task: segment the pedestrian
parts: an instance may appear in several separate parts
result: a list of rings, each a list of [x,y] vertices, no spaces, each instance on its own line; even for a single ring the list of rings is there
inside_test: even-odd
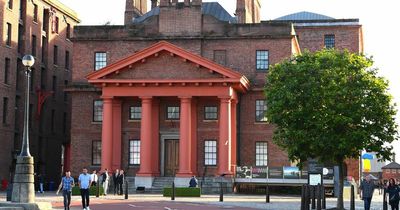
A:
[[[362,199],[364,202],[364,209],[366,210],[370,210],[370,208],[372,197],[374,192],[375,186],[373,182],[371,179],[370,175],[367,175],[361,184],[360,189],[361,189],[361,193],[360,195]]]
[[[110,176],[109,176],[107,167],[101,175],[102,179],[102,183],[104,191],[104,195],[106,196],[108,191],[109,181]]]
[[[39,191],[37,192],[41,193],[44,193],[44,175],[43,174],[39,174],[38,176],[39,182]]]
[[[118,184],[119,169],[116,169],[114,174],[113,175],[114,192],[114,196],[115,195],[117,194]]]
[[[95,186],[96,186],[96,185],[98,181],[97,171],[95,170],[93,170],[91,175],[92,185]]]
[[[392,178],[390,179],[389,180],[389,186],[388,184],[386,191],[387,189],[388,197],[389,197],[388,200],[392,210],[399,210],[399,202],[400,198],[399,193],[400,195],[400,189],[399,184],[398,186],[393,178]]]
[[[64,210],[70,210],[71,199],[72,189],[73,185],[74,187],[74,180],[72,176],[71,178],[71,173],[70,171],[66,171],[65,174],[65,176],[63,177],[56,193],[58,195],[60,190],[62,189],[63,196],[64,200]]]
[[[192,176],[192,177],[189,182],[189,187],[197,187],[198,183],[198,182],[195,176]]]
[[[123,184],[125,180],[125,178],[124,171],[121,169],[118,176],[117,180],[118,188],[118,193],[119,195],[123,195]]]
[[[82,200],[82,204],[83,210],[90,210],[89,205],[89,190],[92,182],[91,177],[92,176],[88,174],[87,168],[83,168],[82,172],[83,173],[79,175],[78,184],[79,182],[80,191]]]

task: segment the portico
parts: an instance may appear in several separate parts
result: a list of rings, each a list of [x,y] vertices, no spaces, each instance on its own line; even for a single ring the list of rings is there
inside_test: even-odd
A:
[[[197,100],[208,97],[213,97],[219,100],[218,124],[219,130],[218,141],[217,174],[233,175],[236,162],[236,106],[238,93],[247,91],[249,84],[248,80],[242,75],[204,58],[184,50],[163,40],[133,55],[108,66],[87,76],[88,81],[102,90],[103,110],[101,168],[116,169],[122,166],[121,155],[122,151],[121,142],[121,101],[128,98],[139,98],[141,105],[140,134],[140,167],[136,175],[136,183],[140,182],[141,186],[150,187],[154,176],[165,175],[164,167],[166,160],[164,155],[166,138],[160,136],[160,107],[159,100],[169,97],[173,97],[179,101],[179,120],[175,123],[179,124],[179,132],[176,136],[179,140],[179,145],[176,151],[179,155],[178,170],[174,173],[177,180],[185,180],[193,175],[197,175],[196,165],[198,160],[197,135]],[[161,72],[165,68],[172,68],[174,66],[175,73],[169,71]],[[163,63],[161,67],[159,62]]]

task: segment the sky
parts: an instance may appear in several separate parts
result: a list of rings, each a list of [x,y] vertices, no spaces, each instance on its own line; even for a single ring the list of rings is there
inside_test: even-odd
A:
[[[372,0],[274,0],[261,0],[261,20],[271,20],[289,14],[302,11],[307,11],[326,15],[337,19],[344,18],[359,18],[360,22],[363,26],[365,54],[369,56],[373,56],[375,63],[375,67],[379,68],[379,75],[388,79],[390,86],[390,93],[393,95],[395,103],[400,104],[400,62],[396,59],[400,59],[396,51],[400,48],[400,42],[397,41],[397,35],[400,35],[400,28],[398,25],[398,0],[386,0],[382,1]],[[104,0],[59,0],[63,3],[76,11],[81,21],[81,25],[102,25],[108,22],[114,25],[123,25],[125,1],[121,0],[108,1]],[[236,0],[203,0],[203,2],[219,2],[232,16],[236,6]],[[400,164],[400,141],[396,141],[393,145],[397,154],[396,159]],[[398,112],[397,121],[400,125],[400,113]]]

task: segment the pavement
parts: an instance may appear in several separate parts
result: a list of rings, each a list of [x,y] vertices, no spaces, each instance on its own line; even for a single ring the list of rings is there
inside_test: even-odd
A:
[[[144,210],[196,210],[205,209],[209,210],[232,209],[240,210],[251,209],[285,210],[291,210],[300,209],[300,196],[278,196],[272,195],[270,198],[270,203],[265,203],[265,196],[259,195],[244,195],[232,194],[224,195],[224,202],[219,202],[219,195],[203,195],[199,198],[176,197],[175,201],[171,201],[171,197],[163,197],[159,194],[130,194],[126,201],[123,196],[108,195],[97,198],[93,196],[90,197],[90,206],[91,210],[133,210],[137,209]],[[53,206],[53,209],[63,209],[63,197],[52,192],[46,192],[43,194],[36,194],[36,202],[51,202]],[[371,210],[378,210],[382,209],[382,195],[378,195],[376,190],[372,202]],[[72,199],[71,210],[75,210],[82,209],[80,196],[73,196]],[[327,208],[334,208],[336,204],[336,198],[327,198]],[[356,210],[363,210],[363,201],[357,198],[356,201]],[[0,192],[0,202],[6,201],[6,196],[4,192]],[[345,207],[349,210],[350,201],[345,200]]]

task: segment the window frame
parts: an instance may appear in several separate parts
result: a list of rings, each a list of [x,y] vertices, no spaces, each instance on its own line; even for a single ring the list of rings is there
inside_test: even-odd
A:
[[[70,53],[67,49],[65,52],[65,66],[64,66],[66,70],[70,70]]]
[[[101,165],[101,149],[102,143],[101,145],[101,140],[92,140],[92,146],[91,151],[92,155],[91,156],[91,162],[93,166],[97,166]],[[96,158],[95,156],[96,154]],[[96,159],[96,163],[95,161]],[[96,146],[98,147],[95,147]]]
[[[58,65],[58,46],[56,45],[54,45],[53,50],[53,63],[54,65]]]
[[[10,83],[10,77],[11,63],[11,59],[7,57],[6,57],[4,61],[5,62],[4,65],[4,84],[5,84],[9,85]]]
[[[140,106],[130,106],[129,109],[129,120],[141,120],[142,111],[142,107]],[[140,110],[140,112],[136,112],[135,113],[135,108],[139,108]],[[139,113],[139,117],[135,117],[135,114],[138,114]]]
[[[107,67],[107,52],[103,51],[96,51],[94,54],[94,71],[97,71],[105,67],[106,65]],[[101,57],[99,56],[100,57],[96,56],[99,54],[103,55]],[[98,57],[99,59],[99,60],[97,59]]]
[[[268,71],[269,69],[269,63],[270,65],[269,58],[269,50],[256,50],[256,56],[255,54],[256,60],[255,58],[256,62],[255,63],[256,67],[256,71]],[[265,58],[261,58],[262,55],[258,56],[260,55],[257,54],[262,52],[266,52],[266,60]],[[258,62],[266,62],[266,66],[265,64],[260,64],[259,66]],[[260,65],[260,69],[259,67]]]
[[[93,100],[93,109],[92,122],[102,122],[103,120],[103,100],[101,99],[97,99]],[[101,100],[101,108],[97,107],[97,110],[96,107],[96,102],[100,102]],[[97,106],[99,106],[98,104]]]
[[[32,56],[36,57],[37,55],[37,39],[36,35],[32,34],[31,39],[31,52]]]
[[[330,49],[335,48],[336,40],[335,34],[325,34],[324,37],[324,47],[328,49]]]
[[[129,148],[128,155],[129,153],[128,160],[128,165],[131,166],[140,166],[141,160],[140,155],[141,157],[140,147],[141,149],[141,143],[140,139],[130,139],[129,142]],[[135,157],[135,154],[139,155]],[[135,144],[136,142],[136,146]]]
[[[13,0],[8,0],[7,3],[7,8],[11,10],[13,9]]]
[[[268,122],[268,120],[266,116],[265,117],[265,113],[267,110],[266,100],[264,99],[256,99],[255,102],[255,122],[264,123]],[[262,119],[258,119],[258,113],[262,111],[258,109],[258,107],[262,106],[257,103],[261,101],[264,101],[264,105],[265,109],[262,110],[263,114],[263,118]]]
[[[6,23],[7,27],[7,31],[5,42],[6,46],[11,47],[12,39],[12,24],[8,22]]]
[[[255,144],[255,166],[268,166],[268,142],[264,141],[256,141]],[[266,148],[265,149],[262,153],[257,152],[259,151],[258,146],[262,146]],[[261,159],[260,159],[258,158],[262,156],[265,158]],[[263,149],[265,148],[260,148],[260,150]],[[260,145],[261,144],[263,145]]]
[[[67,23],[66,34],[66,39],[68,39],[68,41],[71,37],[71,27],[70,23]]]
[[[216,106],[204,106],[204,120],[218,120],[218,107]],[[215,112],[207,112],[207,108],[215,108]],[[209,115],[212,115],[215,114],[215,117],[211,117],[211,119]]]
[[[217,166],[218,162],[218,147],[217,140],[213,139],[206,139],[208,140],[204,140],[204,151],[203,149],[204,155],[204,166]],[[206,143],[212,143],[211,145]],[[215,151],[214,149],[215,147]],[[210,150],[211,148],[211,152]]]
[[[180,120],[180,106],[167,106],[166,111],[166,119],[169,120]],[[177,112],[171,112],[168,110],[171,108],[177,108]],[[170,114],[174,114],[175,113],[177,114],[177,117],[176,117],[171,116],[170,118]]]
[[[34,3],[33,6],[33,20],[36,24],[38,21],[38,5]]]

